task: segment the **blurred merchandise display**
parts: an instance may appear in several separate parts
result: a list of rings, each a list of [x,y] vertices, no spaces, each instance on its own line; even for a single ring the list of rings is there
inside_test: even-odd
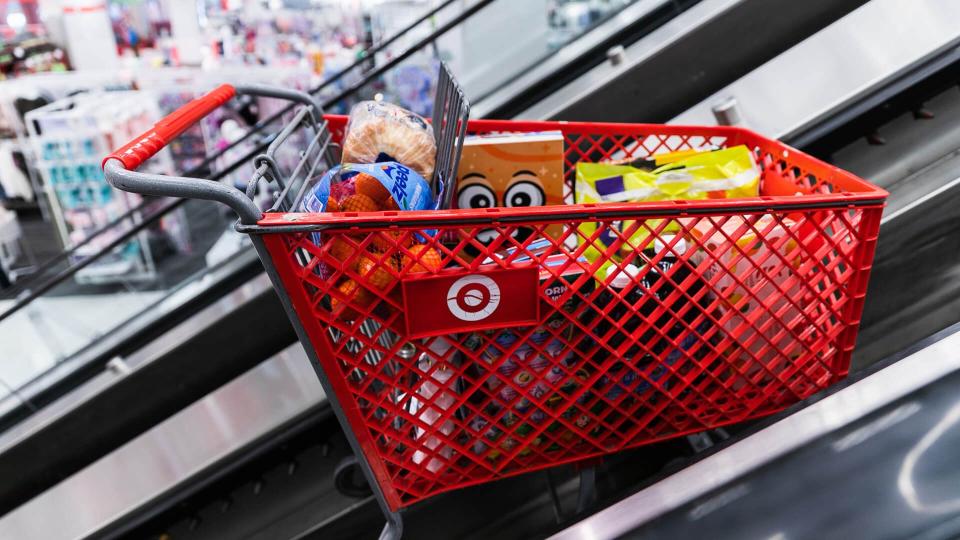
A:
[[[23,233],[15,213],[0,206],[0,289],[8,287],[22,274],[31,272],[35,263],[30,248],[23,242]],[[30,265],[26,267],[17,266],[18,262],[24,258],[28,260]]]
[[[63,245],[68,248],[81,243],[93,231],[101,228],[130,211],[141,202],[140,197],[114,190],[106,183],[99,165],[103,155],[119,141],[134,137],[146,130],[160,117],[155,102],[148,94],[133,92],[87,93],[61,100],[27,113],[26,124],[55,222]],[[125,244],[114,256],[98,261],[77,274],[78,282],[103,283],[153,279],[154,266],[146,233],[142,233]],[[115,235],[103,234],[76,252],[74,257],[80,259],[103,249],[115,239]],[[165,152],[150,167],[156,172],[171,171],[169,155]],[[140,212],[133,212],[131,219],[135,222],[141,219]]]
[[[70,69],[68,57],[62,47],[43,38],[31,37],[26,39],[5,43],[0,50],[0,80],[29,74],[55,71],[66,71]]]

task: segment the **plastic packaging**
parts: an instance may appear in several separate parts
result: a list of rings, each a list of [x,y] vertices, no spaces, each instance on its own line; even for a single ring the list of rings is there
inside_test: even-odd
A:
[[[449,438],[455,428],[453,420],[448,418],[437,428],[432,428],[456,402],[455,377],[456,370],[445,364],[443,357],[453,346],[444,338],[437,338],[429,347],[432,354],[422,353],[417,364],[422,380],[412,401],[414,412],[421,422]],[[422,441],[424,449],[415,450],[412,458],[414,463],[425,467],[428,471],[436,473],[451,460],[454,449],[445,444],[440,436],[428,433],[427,429],[417,426],[416,431],[416,438]],[[439,457],[431,457],[431,453],[436,453]]]
[[[651,171],[627,165],[616,165],[604,163],[576,163],[576,185],[577,203],[611,202],[635,202],[684,199],[691,200],[755,197],[759,195],[760,171],[746,146],[741,145],[727,149],[690,154],[680,159],[670,160],[665,164]]]
[[[410,273],[438,270],[441,264],[440,252],[421,244],[426,240],[419,233],[405,233],[391,231],[372,236],[366,244],[354,245],[353,241],[337,238],[326,245],[321,232],[310,232],[310,238],[315,245],[324,249],[324,255],[315,268],[315,273],[324,279],[330,279],[338,266],[354,272],[367,284],[361,287],[353,278],[341,279],[337,287],[338,294],[330,296],[332,307],[341,320],[354,320],[362,314],[346,305],[351,303],[366,308],[392,292],[398,281],[400,270]],[[421,210],[436,209],[436,201],[426,180],[410,168],[395,162],[371,164],[347,164],[332,168],[312,186],[300,202],[299,211],[308,213],[331,212],[372,212],[386,210]],[[411,257],[384,257],[383,252],[397,249],[398,244],[410,251]],[[301,255],[304,264],[309,264],[309,257]],[[423,234],[433,234],[428,230]]]
[[[576,203],[620,202],[639,202],[669,200],[694,200],[755,197],[759,195],[760,172],[750,151],[745,145],[720,150],[691,153],[681,152],[651,158],[655,164],[663,164],[651,171],[646,168],[606,163],[576,163]],[[617,230],[601,231],[597,242],[588,242],[584,254],[591,261],[601,256],[602,245],[608,246],[618,241],[621,232],[630,231],[627,241],[622,243],[620,256],[625,256],[627,251],[640,251],[648,247],[650,233],[647,227],[657,228],[661,220],[646,220],[646,227],[638,226],[634,220],[615,222]],[[582,242],[596,233],[597,223],[585,222],[578,227]],[[679,224],[670,223],[663,232],[675,232],[680,230]]]
[[[375,163],[389,161],[396,161],[414,170],[422,177],[428,179],[432,178],[436,161],[437,147],[432,128],[421,116],[393,104],[373,101],[364,101],[355,105],[350,114],[343,145],[343,163]]]
[[[396,162],[383,162],[372,164],[354,164],[350,163],[331,168],[310,190],[301,203],[300,210],[304,212],[347,211],[414,210],[436,209],[436,203],[428,182],[414,170]]]

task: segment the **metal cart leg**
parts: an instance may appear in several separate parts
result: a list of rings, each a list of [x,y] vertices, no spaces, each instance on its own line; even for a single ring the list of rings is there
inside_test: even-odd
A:
[[[398,540],[401,538],[403,530],[403,525],[402,518],[399,513],[392,513],[387,515],[387,521],[379,537],[380,540]]]
[[[591,507],[596,501],[597,497],[596,488],[596,466],[588,466],[583,468],[579,472],[579,489],[576,509],[576,513],[579,514]]]

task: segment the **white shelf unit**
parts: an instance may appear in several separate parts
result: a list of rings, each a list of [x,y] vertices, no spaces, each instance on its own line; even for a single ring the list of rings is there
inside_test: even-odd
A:
[[[62,99],[26,114],[26,127],[56,226],[64,246],[70,248],[81,242],[91,233],[127,212],[141,202],[138,196],[114,189],[104,179],[101,168],[102,158],[122,144],[147,130],[160,118],[155,99],[147,93],[130,91],[88,93]],[[82,283],[112,283],[153,280],[156,272],[146,232],[142,232],[106,256],[77,273],[76,280]],[[78,250],[74,258],[80,260],[101,250],[116,239],[127,227],[103,234]],[[170,172],[170,156],[165,150],[143,166],[145,171]],[[143,218],[138,211],[130,218],[132,226]]]

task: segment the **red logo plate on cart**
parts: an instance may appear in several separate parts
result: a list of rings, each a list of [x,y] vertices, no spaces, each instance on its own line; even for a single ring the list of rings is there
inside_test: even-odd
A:
[[[527,268],[494,270],[472,273],[413,278],[402,281],[403,300],[406,317],[407,334],[411,337],[423,337],[433,335],[534,324],[539,320],[539,273],[537,267],[532,266]]]

